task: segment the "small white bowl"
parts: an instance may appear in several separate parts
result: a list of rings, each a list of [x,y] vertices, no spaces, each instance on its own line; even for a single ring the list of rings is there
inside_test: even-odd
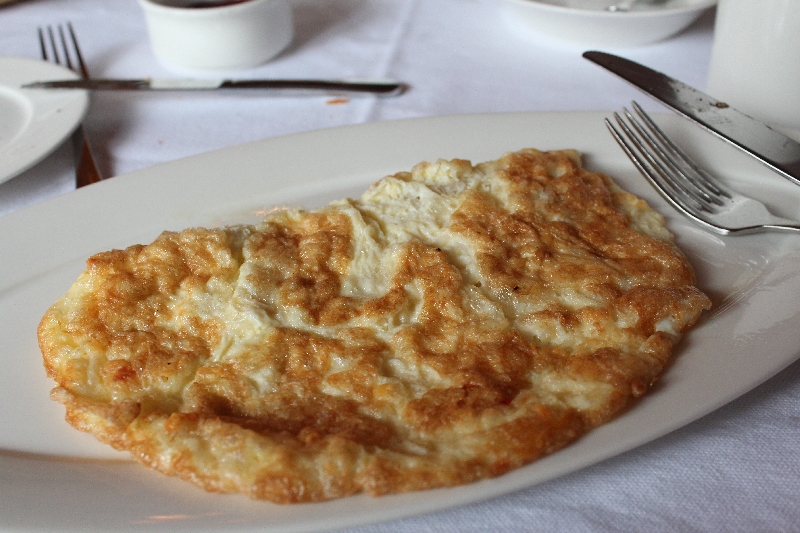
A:
[[[153,51],[158,58],[168,65],[190,70],[236,70],[254,67],[264,63],[276,56],[291,42],[293,35],[293,20],[291,8],[286,0],[246,0],[229,3],[220,2],[214,7],[197,7],[205,2],[196,0],[138,0],[144,12]]]
[[[614,0],[571,0],[502,0],[507,22],[519,32],[531,32],[549,38],[578,45],[594,47],[622,47],[637,46],[657,42],[676,34],[690,25],[705,11],[717,4],[716,0],[671,0],[627,12],[611,12],[606,10],[607,6],[613,4]]]

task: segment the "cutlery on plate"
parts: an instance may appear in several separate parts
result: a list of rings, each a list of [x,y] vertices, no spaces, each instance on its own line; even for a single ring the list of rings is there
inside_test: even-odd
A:
[[[721,138],[748,153],[778,173],[796,184],[800,185],[800,144],[785,135],[754,119],[738,111],[727,104],[716,99],[664,74],[624,58],[598,51],[586,51],[583,56],[626,80],[644,92],[658,100],[686,118],[690,119]]]
[[[25,85],[21,88],[36,89],[77,89],[100,90],[150,90],[173,91],[233,89],[256,89],[280,91],[314,91],[338,93],[367,93],[388,96],[399,95],[408,88],[405,84],[391,80],[348,79],[340,80],[264,79],[240,80],[169,79],[95,79],[90,79],[41,81]]]
[[[607,118],[605,122],[610,131],[628,157],[661,195],[683,214],[706,228],[721,234],[745,234],[769,231],[776,231],[800,233],[800,222],[773,216],[761,202],[738,193],[724,185],[690,158],[675,143],[671,141],[637,103],[633,101],[633,107],[637,117],[625,108],[621,114],[614,113],[617,127]]]
[[[95,158],[87,139],[81,123],[75,131],[72,136],[76,173],[76,187],[79,188],[103,180],[102,176],[97,166]],[[65,64],[68,68],[78,73],[85,79],[89,79],[89,74],[84,62],[76,36],[71,23],[67,23],[67,30],[75,57],[75,63],[73,59],[63,26],[58,24],[58,33]],[[42,28],[38,28],[38,35],[42,58],[46,61],[51,61],[57,64],[62,64],[61,56],[56,40],[55,33],[52,26],[47,26],[46,32],[48,39],[45,39],[45,32]],[[48,40],[50,45],[48,53]]]

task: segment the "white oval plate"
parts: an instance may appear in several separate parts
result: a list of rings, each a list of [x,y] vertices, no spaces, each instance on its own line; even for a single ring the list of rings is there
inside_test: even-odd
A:
[[[676,34],[697,20],[703,12],[716,4],[716,0],[666,0],[651,6],[640,6],[628,12],[608,12],[605,7],[618,3],[613,0],[501,0],[506,21],[516,31],[524,35],[531,34],[583,46],[602,47],[626,47],[643,45],[663,40]]]
[[[602,113],[526,113],[441,117],[377,123],[318,131],[241,145],[153,167],[93,185],[0,217],[0,369],[0,531],[208,531],[311,532],[395,519],[487,499],[552,479],[644,444],[701,417],[755,387],[797,359],[800,348],[800,254],[797,235],[715,236],[686,221],[665,203],[638,174],[605,129]],[[45,377],[35,331],[42,315],[82,272],[86,257],[96,252],[152,241],[162,230],[255,221],[267,210],[280,205],[315,207],[339,197],[359,195],[371,182],[424,160],[459,157],[481,162],[524,147],[547,149],[574,148],[583,151],[587,168],[602,171],[664,213],[677,241],[697,270],[699,284],[716,305],[685,338],[657,388],[643,398],[637,406],[562,451],[501,477],[460,487],[376,498],[358,496],[320,504],[280,506],[235,496],[208,494],[189,484],[143,468],[66,424],[62,407],[48,398],[52,382]],[[658,122],[704,164],[735,180],[734,187],[763,199],[778,215],[800,218],[800,190],[730,146],[673,115],[655,115]]]
[[[0,183],[12,178],[36,164],[57,148],[80,124],[88,108],[89,98],[85,90],[64,90],[20,89],[21,85],[37,81],[78,78],[77,73],[53,63],[18,57],[0,57]]]

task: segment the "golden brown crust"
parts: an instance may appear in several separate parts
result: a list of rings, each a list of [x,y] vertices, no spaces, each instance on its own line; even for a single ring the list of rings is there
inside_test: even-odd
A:
[[[339,202],[317,211],[274,212],[261,225],[164,233],[152,244],[98,254],[89,259],[86,272],[41,320],[39,338],[48,375],[57,382],[52,396],[67,407],[67,421],[150,466],[212,491],[235,492],[278,502],[320,501],[363,491],[375,495],[461,484],[502,474],[563,447],[592,428],[607,421],[650,387],[668,362],[673,345],[710,303],[694,286],[694,273],[654,211],[604,176],[582,170],[577,153],[524,150],[474,167],[464,160],[429,162],[376,183],[360,200]]]

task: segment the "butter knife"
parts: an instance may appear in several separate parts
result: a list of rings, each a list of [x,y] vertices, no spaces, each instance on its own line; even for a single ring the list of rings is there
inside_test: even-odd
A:
[[[598,51],[586,51],[583,57],[603,67],[622,78],[683,116],[695,122],[710,132],[748,153],[784,177],[800,186],[800,144],[766,125],[738,111],[731,106],[666,75],[624,58]]]
[[[110,79],[93,78],[91,79],[78,79],[41,81],[23,85],[24,89],[73,89],[96,90],[120,90],[135,91],[139,90],[180,91],[234,89],[257,89],[279,91],[307,91],[341,93],[368,93],[389,96],[400,94],[407,88],[405,84],[391,80],[305,80],[283,79],[222,80],[186,79]]]

